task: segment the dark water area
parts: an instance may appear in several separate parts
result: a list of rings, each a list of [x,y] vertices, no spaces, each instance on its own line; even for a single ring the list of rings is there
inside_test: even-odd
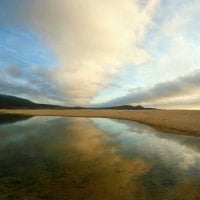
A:
[[[149,127],[135,122],[118,120],[93,118],[89,119],[83,118],[41,117],[35,117],[24,121],[20,121],[10,124],[0,124],[0,199],[3,200],[196,200],[200,199],[200,138],[183,136],[164,133],[160,133]]]
[[[31,118],[30,116],[19,115],[7,114],[1,114],[0,112],[0,125],[2,124],[6,124],[13,123],[19,121],[25,120]]]

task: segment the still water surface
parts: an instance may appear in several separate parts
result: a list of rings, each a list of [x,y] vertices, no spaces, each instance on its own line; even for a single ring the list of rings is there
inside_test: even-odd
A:
[[[138,123],[128,121],[94,118],[73,118],[51,117],[35,117],[30,119],[13,123],[0,125],[0,200],[7,200],[114,200],[200,200],[200,138],[174,135],[165,133],[160,133],[149,127]]]

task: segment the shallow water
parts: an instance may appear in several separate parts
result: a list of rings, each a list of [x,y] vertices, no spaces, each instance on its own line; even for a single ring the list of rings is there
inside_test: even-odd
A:
[[[165,133],[160,133],[149,127],[141,124],[129,121],[93,118],[90,118],[35,117],[30,119],[9,124],[4,124],[0,125],[0,200],[38,200],[42,199],[53,200],[132,200],[187,200],[200,199],[199,191],[200,185],[200,138],[174,135]]]

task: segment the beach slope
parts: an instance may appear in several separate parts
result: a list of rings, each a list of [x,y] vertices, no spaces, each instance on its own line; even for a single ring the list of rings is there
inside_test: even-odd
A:
[[[110,110],[104,109],[106,110],[96,109],[76,109],[54,110],[45,109],[37,110],[10,110],[2,109],[0,112],[2,114],[17,114],[29,116],[54,116],[77,117],[92,117],[107,118],[120,119],[136,121],[153,127],[159,131],[171,133],[188,135],[193,136],[200,136],[200,110]]]

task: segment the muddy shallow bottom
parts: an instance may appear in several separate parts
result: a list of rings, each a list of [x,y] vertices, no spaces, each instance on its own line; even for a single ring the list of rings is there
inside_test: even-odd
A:
[[[145,199],[150,200],[191,200],[199,198],[200,178],[200,138],[184,136],[172,135],[165,133],[160,133],[149,127],[144,125],[129,121],[115,120],[108,119],[47,117],[35,117],[30,119],[9,124],[4,124],[0,125],[0,200],[36,200],[40,199],[55,200],[130,200],[141,200]]]

